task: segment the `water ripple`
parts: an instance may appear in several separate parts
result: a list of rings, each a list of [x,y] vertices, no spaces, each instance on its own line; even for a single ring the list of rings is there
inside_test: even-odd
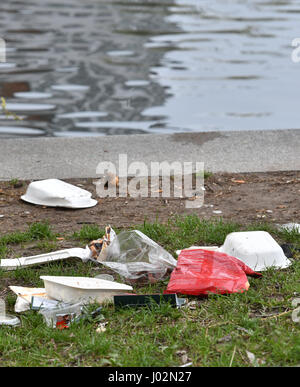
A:
[[[0,5],[0,26],[6,42],[6,59],[0,58],[0,95],[6,99],[8,109],[23,117],[22,126],[12,125],[12,117],[0,116],[0,136],[99,136],[116,134],[151,133],[171,133],[183,131],[286,129],[298,127],[299,83],[299,64],[291,61],[292,39],[299,37],[299,22],[300,4],[298,0],[200,0],[163,0],[157,1],[133,0],[90,0],[38,1],[12,0]]]

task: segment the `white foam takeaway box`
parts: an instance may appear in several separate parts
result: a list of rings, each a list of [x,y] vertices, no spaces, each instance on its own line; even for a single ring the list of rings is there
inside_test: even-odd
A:
[[[258,271],[263,271],[269,268],[286,268],[292,263],[285,255],[281,247],[268,232],[262,231],[251,231],[247,232],[234,232],[227,235],[223,245],[217,250],[237,258],[242,261],[253,270]]]
[[[86,208],[94,206],[97,204],[97,200],[91,199],[92,193],[73,185],[57,179],[47,179],[45,180],[37,181],[30,183],[24,196],[21,196],[21,199],[30,203],[40,205],[55,207],[78,208]]]
[[[106,301],[113,301],[113,296],[120,294],[129,293],[134,289],[130,286],[116,282],[99,279],[98,278],[82,277],[54,276],[41,276],[40,278],[43,280],[47,296],[54,299],[67,303],[90,302],[95,302],[102,303]]]

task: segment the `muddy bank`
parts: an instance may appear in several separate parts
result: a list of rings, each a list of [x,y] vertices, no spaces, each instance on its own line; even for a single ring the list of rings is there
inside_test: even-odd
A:
[[[78,210],[37,206],[22,201],[20,197],[26,190],[29,181],[0,182],[0,233],[5,234],[17,230],[24,231],[32,222],[48,221],[54,231],[61,233],[69,233],[80,229],[83,224],[96,224],[101,227],[110,224],[116,228],[124,228],[143,223],[145,219],[151,222],[157,221],[162,223],[167,221],[170,216],[177,214],[181,215],[196,214],[202,218],[207,219],[221,217],[225,220],[232,220],[244,224],[260,221],[268,221],[274,223],[299,222],[300,208],[299,202],[300,184],[300,171],[295,171],[282,172],[231,174],[214,174],[205,180],[204,204],[201,208],[193,209],[186,209],[186,198],[134,198],[130,197],[102,198],[97,198],[95,179],[69,179],[65,181],[90,191],[98,201],[97,205],[91,208]]]

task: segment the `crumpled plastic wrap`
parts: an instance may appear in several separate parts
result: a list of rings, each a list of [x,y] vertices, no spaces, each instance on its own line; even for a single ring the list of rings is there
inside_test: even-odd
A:
[[[132,284],[141,283],[154,283],[167,277],[176,267],[177,261],[174,257],[159,245],[137,229],[130,231],[125,231],[121,232],[111,240],[110,245],[104,250],[106,255],[104,260],[100,260],[102,264],[116,272],[127,282]]]
[[[49,327],[61,329],[68,328],[71,322],[81,315],[82,309],[82,304],[79,302],[75,304],[68,304],[62,303],[60,306],[58,303],[58,307],[49,309],[40,309],[39,312],[43,316],[44,320]]]

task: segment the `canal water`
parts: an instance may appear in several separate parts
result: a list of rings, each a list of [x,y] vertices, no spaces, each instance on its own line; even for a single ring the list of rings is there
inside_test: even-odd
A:
[[[300,2],[295,0],[61,0],[8,0],[0,3],[0,40],[2,47],[0,54],[0,95],[6,101],[6,113],[0,114],[0,137],[50,136],[67,137],[207,131],[288,129],[300,127],[300,51],[291,43],[300,36]]]

